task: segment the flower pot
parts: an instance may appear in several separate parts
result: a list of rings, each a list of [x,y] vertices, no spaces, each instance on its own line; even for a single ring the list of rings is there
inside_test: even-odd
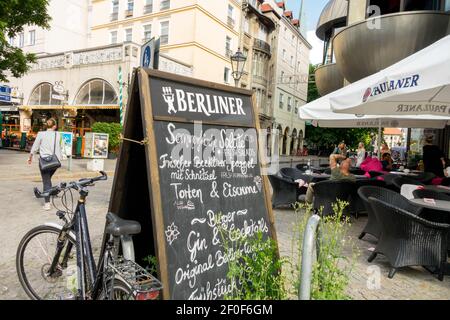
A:
[[[117,159],[117,154],[113,152],[108,152],[108,159],[113,159],[111,160],[116,159]]]

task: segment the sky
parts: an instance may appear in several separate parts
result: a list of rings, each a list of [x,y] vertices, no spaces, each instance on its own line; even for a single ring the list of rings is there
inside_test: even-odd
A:
[[[329,0],[289,0],[285,0],[288,10],[292,10],[295,17],[298,17],[301,3],[303,1],[303,11],[306,18],[303,22],[307,24],[306,31],[307,29],[307,40],[313,47],[310,53],[310,60],[312,64],[322,63],[323,42],[315,36],[315,30],[316,26],[320,15],[323,9]]]

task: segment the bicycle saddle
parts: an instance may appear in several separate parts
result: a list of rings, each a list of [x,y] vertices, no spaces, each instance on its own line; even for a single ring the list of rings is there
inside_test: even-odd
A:
[[[141,226],[139,222],[131,220],[125,220],[120,218],[115,214],[109,211],[106,216],[107,224],[106,228],[106,232],[114,236],[131,235],[140,233],[141,229]]]

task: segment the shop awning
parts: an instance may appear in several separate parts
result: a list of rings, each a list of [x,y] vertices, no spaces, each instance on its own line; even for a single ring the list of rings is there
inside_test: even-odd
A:
[[[118,110],[120,107],[117,105],[67,105],[63,106],[59,105],[26,105],[18,107],[21,110],[71,110],[75,109],[80,110]]]
[[[18,110],[18,106],[14,105],[0,105],[0,112],[17,112]]]
[[[426,48],[379,72],[334,92],[330,98],[332,112],[364,115],[411,116],[420,115],[425,116],[429,115],[442,116],[450,118],[450,35]]]
[[[99,109],[116,110],[120,109],[119,105],[99,105],[95,106],[70,106],[70,108],[75,108],[79,110],[83,109],[87,110],[94,109]]]

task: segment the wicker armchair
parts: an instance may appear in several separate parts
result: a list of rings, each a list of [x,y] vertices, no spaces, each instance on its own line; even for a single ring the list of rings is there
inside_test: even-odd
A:
[[[369,203],[369,197],[373,197],[382,201],[395,204],[397,206],[402,209],[410,212],[416,215],[421,214],[422,208],[413,205],[404,197],[398,193],[394,191],[384,188],[376,186],[363,186],[358,189],[357,193],[362,201],[368,215],[368,219],[364,228],[360,234],[358,239],[362,239],[366,234],[370,234],[378,238],[380,237],[381,227],[378,221],[375,213]]]
[[[319,210],[323,206],[322,216],[326,216],[335,214],[334,213],[332,208],[332,204],[338,200],[349,201],[352,193],[356,189],[356,185],[354,182],[346,180],[328,180],[326,181],[322,181],[315,183],[313,188],[314,192],[314,198],[313,205],[314,209]],[[351,210],[348,206],[345,210],[345,214],[349,214]]]
[[[421,266],[436,267],[438,271],[438,279],[442,281],[447,261],[448,239],[450,235],[450,225],[431,222],[421,218],[414,214],[405,210],[399,208],[394,204],[387,203],[373,197],[369,197],[369,202],[372,207],[381,226],[381,231],[378,243],[375,249],[368,259],[371,263],[378,254],[383,254],[387,259],[391,266],[388,277],[392,278],[395,274],[398,268],[409,266]]]
[[[297,180],[298,179],[302,179],[303,174],[304,173],[299,170],[295,168],[281,168],[280,170],[280,174],[283,178],[292,180],[293,181]]]
[[[385,173],[384,172],[376,171],[369,171],[369,174],[371,178],[375,178],[376,177],[385,175]]]
[[[308,165],[306,164],[297,164],[296,167],[297,169],[303,172],[309,169]]]
[[[288,179],[274,175],[269,175],[269,180],[271,184],[273,190],[272,201],[272,207],[274,208],[282,205],[285,206],[289,206],[297,202],[299,197],[302,193],[302,189],[298,188],[298,184]]]
[[[426,185],[426,184],[430,184],[432,181],[436,176],[434,173],[428,172],[422,172],[415,176],[411,176],[412,179],[417,180],[421,182]]]
[[[367,209],[365,205],[363,200],[358,193],[359,188],[365,186],[370,186],[385,187],[385,182],[381,180],[373,179],[357,179],[355,183],[356,183],[356,187],[353,191],[350,197],[350,209],[357,219],[360,213],[367,212]]]
[[[441,185],[446,186],[450,186],[450,177],[447,177],[443,179],[441,183]]]
[[[424,186],[424,184],[418,180],[412,179],[407,177],[397,176],[392,180],[392,184],[400,191],[402,185],[405,184],[409,184],[421,186]]]
[[[366,173],[367,172],[359,168],[352,168],[348,171],[351,171],[349,172],[355,175],[365,175]]]

